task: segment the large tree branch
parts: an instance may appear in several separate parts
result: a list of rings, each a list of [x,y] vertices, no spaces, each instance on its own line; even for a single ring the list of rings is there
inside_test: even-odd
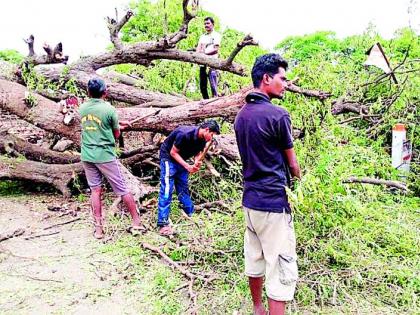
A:
[[[128,10],[121,20],[117,22],[118,18],[117,11],[116,12],[116,19],[111,18],[107,16],[107,24],[110,34],[110,39],[114,46],[117,50],[121,50],[123,48],[123,44],[118,35],[121,29],[129,20],[134,14],[132,10]]]
[[[93,77],[102,77],[107,84],[107,94],[109,99],[130,104],[150,107],[152,103],[156,107],[172,107],[184,103],[187,99],[184,97],[177,96],[141,89],[132,85],[136,83],[134,81],[128,82],[127,78],[123,79],[123,75],[114,76],[110,76],[106,74],[103,76],[99,75],[94,72],[87,72],[80,70],[71,70],[67,73],[63,75],[63,69],[58,67],[42,66],[38,66],[33,69],[37,72],[36,73],[54,82],[58,82],[61,80],[67,80],[71,79],[76,83],[78,87],[86,91],[88,82]],[[42,92],[45,96],[49,97],[47,93]]]
[[[252,45],[256,46],[259,44],[253,38],[251,34],[249,34],[244,37],[244,38],[240,43],[239,42],[226,61],[226,64],[232,64],[233,61],[237,54],[246,46]]]
[[[244,66],[234,63],[228,63],[227,60],[223,60],[208,56],[202,53],[187,51],[176,49],[167,49],[161,46],[161,42],[143,42],[127,46],[122,50],[117,50],[104,53],[94,56],[82,59],[70,66],[73,70],[88,71],[92,72],[101,68],[108,67],[113,65],[126,63],[148,65],[152,60],[163,59],[179,61],[208,66],[212,68],[229,72],[240,75],[246,75],[246,70]]]
[[[161,45],[163,45],[163,47],[169,48],[173,48],[179,41],[186,38],[188,34],[188,26],[190,21],[196,16],[198,7],[198,2],[197,0],[193,0],[192,11],[189,10],[188,7],[190,0],[183,0],[183,11],[184,15],[183,22],[178,32],[168,35],[161,39]]]

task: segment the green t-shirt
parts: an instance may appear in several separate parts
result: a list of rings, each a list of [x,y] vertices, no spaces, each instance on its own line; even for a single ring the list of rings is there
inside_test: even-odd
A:
[[[81,118],[82,137],[81,146],[81,160],[83,161],[97,163],[103,163],[112,161],[116,159],[115,140],[113,133],[113,129],[119,129],[118,116],[115,108],[111,105],[101,99],[92,98],[81,105],[79,111]]]

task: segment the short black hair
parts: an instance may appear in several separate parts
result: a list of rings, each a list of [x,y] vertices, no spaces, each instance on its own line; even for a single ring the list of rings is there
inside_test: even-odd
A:
[[[266,54],[261,56],[257,58],[253,66],[251,74],[253,84],[255,88],[259,88],[264,74],[269,74],[267,75],[273,76],[279,72],[279,67],[283,68],[287,71],[288,64],[286,60],[282,58],[279,54],[272,53]]]
[[[209,131],[212,132],[217,133],[215,134],[220,134],[220,128],[218,123],[214,120],[207,120],[199,125],[199,128],[202,129],[209,128]]]
[[[88,89],[89,95],[93,98],[101,98],[104,94],[106,90],[106,85],[104,81],[102,79],[98,78],[93,78],[88,81]]]
[[[208,16],[209,17],[205,17],[204,20],[205,21],[210,20],[208,21],[212,21],[211,22],[214,26],[214,19],[212,17]]]

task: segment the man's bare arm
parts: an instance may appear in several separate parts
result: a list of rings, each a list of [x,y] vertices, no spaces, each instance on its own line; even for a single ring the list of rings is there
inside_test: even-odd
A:
[[[299,179],[301,178],[301,173],[300,169],[296,156],[295,152],[293,148],[289,149],[283,150],[287,159],[287,163],[289,167],[292,177],[295,177]]]
[[[196,48],[196,52],[203,53],[204,53],[204,45],[203,43],[199,43]]]
[[[213,55],[218,53],[220,46],[218,45],[213,45],[213,49],[206,52],[204,53],[207,55]]]
[[[116,141],[120,136],[121,134],[120,129],[113,129],[113,134]]]

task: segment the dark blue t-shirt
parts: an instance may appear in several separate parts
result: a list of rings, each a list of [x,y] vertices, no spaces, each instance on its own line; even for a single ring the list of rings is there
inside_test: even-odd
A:
[[[171,157],[170,152],[173,145],[179,149],[179,153],[184,160],[188,159],[195,156],[204,149],[206,143],[205,139],[200,139],[198,136],[199,127],[193,126],[181,126],[173,130],[165,140],[162,144],[160,150],[160,159],[167,160],[171,160],[175,162],[175,160]]]
[[[268,97],[264,94],[252,92],[246,96],[247,103],[239,112],[236,117],[234,127],[239,151],[243,165],[243,177],[244,181],[243,202],[244,206],[251,209],[272,212],[282,212],[284,208],[290,209],[286,195],[285,186],[288,186],[290,177],[287,161],[283,151],[287,149],[293,148],[293,143],[291,121],[289,114],[286,110],[278,106],[273,105]]]

